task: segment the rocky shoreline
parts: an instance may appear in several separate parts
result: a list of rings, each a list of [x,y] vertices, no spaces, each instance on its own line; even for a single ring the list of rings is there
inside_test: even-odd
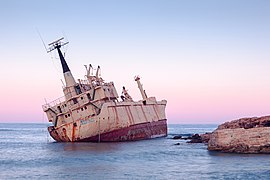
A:
[[[201,134],[202,135],[197,134],[190,136],[188,143],[204,143],[208,145],[208,151],[218,151],[232,153],[270,153],[270,116],[264,116],[262,117],[244,118],[224,123],[218,126],[218,128],[211,133]]]
[[[244,118],[224,123],[218,126],[218,127],[211,135],[208,144],[208,150],[236,153],[270,153],[270,116],[264,116],[262,117]]]

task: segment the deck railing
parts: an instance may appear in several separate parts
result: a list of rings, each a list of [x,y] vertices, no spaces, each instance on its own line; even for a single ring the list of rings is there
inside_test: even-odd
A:
[[[65,96],[63,96],[49,103],[47,103],[43,105],[42,106],[44,110],[57,105],[58,104],[59,104],[65,101]]]

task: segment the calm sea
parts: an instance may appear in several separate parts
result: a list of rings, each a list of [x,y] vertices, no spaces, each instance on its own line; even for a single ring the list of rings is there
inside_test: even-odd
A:
[[[46,129],[47,124],[0,124],[0,179],[253,179],[270,179],[270,155],[246,155],[209,152],[204,144],[189,144],[184,140],[174,140],[170,138],[174,135],[200,133],[209,132],[215,129],[217,125],[169,125],[169,136],[165,138],[132,142],[116,143],[55,143],[49,136]],[[181,145],[174,145],[179,142]]]

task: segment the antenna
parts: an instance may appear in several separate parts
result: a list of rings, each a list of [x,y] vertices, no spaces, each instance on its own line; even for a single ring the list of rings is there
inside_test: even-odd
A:
[[[58,48],[60,48],[65,45],[69,43],[70,42],[63,42],[61,41],[65,38],[63,37],[59,39],[48,44],[50,46],[48,51],[46,52],[48,53]]]
[[[50,46],[64,39],[63,37],[59,39],[48,44]]]
[[[63,37],[65,37],[68,42],[69,42],[69,40],[64,31],[62,31]],[[65,55],[68,49],[68,46],[67,46],[64,51],[65,51],[64,54],[64,58],[65,56]]]
[[[47,53],[48,51],[48,50],[41,35],[37,27],[36,30],[41,40],[46,51]]]

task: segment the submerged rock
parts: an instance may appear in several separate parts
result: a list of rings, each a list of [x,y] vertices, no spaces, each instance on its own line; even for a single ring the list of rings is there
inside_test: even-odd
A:
[[[175,135],[170,139],[176,140],[180,140],[178,139],[183,140],[188,140],[193,138],[191,137],[195,134],[180,134],[179,135]]]
[[[171,138],[174,140],[191,140],[186,142],[188,143],[208,143],[210,135],[212,134],[210,133],[206,133],[204,134],[189,134],[188,136],[176,135],[173,137]]]
[[[191,136],[191,140],[186,143],[202,143],[202,138],[199,134],[195,134]]]
[[[172,138],[173,139],[177,140],[175,139],[181,139],[183,137],[181,135],[177,135]]]
[[[244,118],[229,122],[223,123],[210,135],[208,143],[208,150],[220,151],[224,152],[245,153],[270,153],[270,116],[266,116],[262,117]]]

